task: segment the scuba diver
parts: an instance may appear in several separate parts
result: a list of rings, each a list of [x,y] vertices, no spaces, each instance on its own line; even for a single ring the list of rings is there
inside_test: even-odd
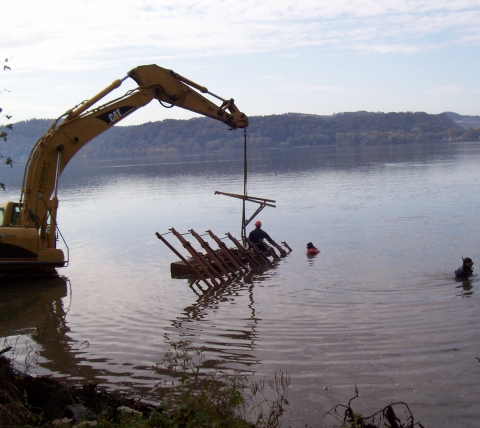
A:
[[[468,257],[464,258],[462,256],[463,263],[461,267],[455,271],[455,279],[462,280],[468,279],[469,277],[473,275],[473,265],[474,263],[471,258]]]

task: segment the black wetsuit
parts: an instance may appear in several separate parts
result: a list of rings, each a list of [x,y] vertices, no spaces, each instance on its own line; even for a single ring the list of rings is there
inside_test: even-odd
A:
[[[469,267],[464,263],[459,269],[455,271],[455,279],[459,279],[463,280],[467,279],[471,276],[473,275],[473,269]]]

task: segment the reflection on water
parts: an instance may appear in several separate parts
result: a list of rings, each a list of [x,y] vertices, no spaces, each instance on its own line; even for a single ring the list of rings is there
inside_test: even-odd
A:
[[[467,298],[472,296],[474,292],[473,287],[472,280],[468,280],[462,281],[462,284],[455,287],[461,291],[458,295],[464,298]]]
[[[27,339],[31,339],[39,356],[38,365],[40,369],[37,373],[56,373],[58,378],[73,381],[78,380],[83,382],[100,383],[117,378],[117,382],[124,386],[131,388],[130,393],[135,390],[147,399],[155,399],[155,390],[143,390],[133,382],[119,381],[127,375],[135,377],[135,373],[120,373],[103,368],[95,367],[92,363],[108,363],[108,358],[93,360],[87,357],[89,345],[87,341],[79,342],[71,338],[67,320],[67,316],[74,297],[70,280],[62,276],[49,278],[35,279],[2,279],[0,290],[0,337],[9,338],[9,343],[17,346],[16,359],[20,360],[29,352],[32,345]],[[259,320],[255,315],[253,295],[255,275],[259,276],[262,272],[252,271],[248,276],[224,286],[202,291],[196,290],[197,300],[183,309],[180,315],[171,320],[171,328],[165,328],[164,338],[166,343],[188,340],[200,347],[198,340],[204,330],[203,323],[208,323],[212,321],[220,305],[233,303],[238,298],[248,298],[245,304],[249,314],[242,325],[226,328],[224,332],[201,344],[202,350],[207,358],[202,361],[200,368],[210,370],[215,368],[240,369],[249,373],[248,367],[259,363],[254,354],[257,324]],[[159,380],[154,372],[148,375],[136,376],[147,380]],[[135,370],[150,370],[150,367],[137,366]]]
[[[2,278],[2,285],[0,289],[0,337],[28,336],[35,341],[38,346],[40,354],[44,358],[55,362],[51,369],[64,371],[64,367],[73,367],[71,351],[72,341],[67,334],[69,330],[66,324],[66,315],[69,309],[64,307],[64,300],[68,292],[67,286],[68,280],[63,277],[59,277],[35,279],[23,278],[18,279],[10,278]]]
[[[309,266],[312,267],[315,265],[313,264],[317,262],[315,259],[319,258],[321,253],[315,254],[308,254],[307,252],[306,257],[307,257]]]
[[[294,251],[273,268],[217,289],[205,290],[189,287],[189,281],[170,277],[171,251],[160,243],[154,234],[174,227],[183,233],[192,228],[199,231],[233,232],[240,231],[241,203],[213,195],[216,190],[242,193],[242,153],[108,162],[109,169],[99,162],[73,164],[61,177],[59,223],[72,251],[70,266],[62,272],[71,280],[39,287],[33,285],[0,287],[0,331],[3,336],[33,338],[40,351],[38,372],[119,389],[137,397],[155,398],[154,385],[160,378],[153,368],[170,348],[171,341],[190,340],[194,347],[207,349],[208,369],[220,365],[269,379],[279,369],[291,375],[290,402],[303,421],[291,426],[317,426],[323,412],[352,398],[355,384],[359,390],[358,405],[366,415],[393,401],[407,401],[415,417],[428,427],[475,427],[480,415],[480,365],[476,359],[480,342],[478,277],[456,283],[453,274],[463,253],[478,259],[480,197],[475,187],[480,177],[480,145],[447,143],[431,146],[339,147],[249,152],[249,193],[276,199],[278,208],[262,211],[262,220],[272,238],[287,241]],[[305,255],[305,244],[311,240],[322,252],[312,259]]]
[[[84,364],[86,360],[84,356],[88,349],[88,341],[79,342],[71,338],[67,320],[67,316],[72,302],[73,294],[70,280],[62,275],[37,279],[28,277],[20,278],[1,278],[2,282],[0,289],[0,337],[6,338],[7,344],[16,348],[6,355],[14,356],[14,363],[18,365],[21,371],[25,370],[24,358],[29,358],[32,363],[31,351],[38,353],[38,374],[56,373],[58,378],[66,380],[96,383],[101,383],[105,380],[105,376],[114,375],[104,368],[100,369]]]
[[[68,279],[59,276],[51,278],[32,279],[24,278],[19,279],[7,278],[2,278],[2,285],[0,289],[0,313],[1,320],[0,333],[2,337],[20,334],[31,334],[40,344],[43,337],[53,334],[59,335],[55,338],[63,341],[67,338],[66,334],[68,330],[64,321],[69,308],[64,308],[63,298],[67,297],[67,289]]]
[[[231,326],[204,343],[202,347],[206,355],[215,356],[224,368],[239,369],[247,370],[250,365],[259,363],[254,354],[257,335],[256,328],[260,320],[256,317],[253,297],[254,287],[253,283],[234,282],[225,286],[217,287],[206,290],[200,295],[195,303],[184,308],[181,315],[172,320],[171,324],[172,328],[166,329],[165,337],[168,341],[189,340],[198,344],[198,339],[206,327],[202,324],[211,322],[214,318],[216,311],[220,305],[232,303],[238,298],[247,297],[242,303],[248,307],[249,313],[240,325]],[[214,368],[210,362],[203,363],[210,368]]]
[[[245,373],[255,373],[254,366],[260,363],[255,353],[259,335],[257,331],[262,320],[256,315],[254,295],[255,289],[274,274],[277,264],[252,269],[246,274],[223,286],[201,289],[198,285],[193,286],[191,281],[187,281],[191,289],[198,297],[194,303],[183,308],[180,315],[171,320],[171,328],[166,328],[165,339],[169,342],[188,340],[198,347],[209,357],[200,367],[207,369],[219,368],[235,370],[239,370]],[[223,315],[223,311],[232,312],[232,306],[240,307],[239,311],[242,315],[231,322]],[[217,325],[219,318],[222,326]]]

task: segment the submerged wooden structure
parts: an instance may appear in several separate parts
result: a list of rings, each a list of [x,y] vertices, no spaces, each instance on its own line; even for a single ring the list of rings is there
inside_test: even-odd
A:
[[[156,232],[157,238],[163,242],[180,260],[171,263],[171,271],[172,277],[178,277],[193,276],[193,283],[199,284],[201,282],[209,288],[221,286],[236,278],[246,275],[252,270],[263,267],[268,267],[292,251],[286,242],[282,242],[283,247],[278,244],[277,248],[279,255],[272,247],[268,247],[268,251],[261,251],[253,244],[247,241],[246,245],[228,233],[222,238],[214,234],[211,230],[207,230],[205,234],[200,235],[191,228],[188,233],[182,234],[172,228],[167,233],[161,234]],[[189,255],[183,255],[165,236],[170,234],[174,235]],[[185,238],[186,234],[197,240],[195,245]]]
[[[187,233],[181,234],[173,228],[163,234],[156,232],[156,236],[180,259],[170,264],[172,277],[178,277],[193,276],[193,281],[190,285],[203,283],[209,288],[221,286],[238,277],[247,274],[252,270],[272,265],[279,259],[287,256],[292,250],[285,241],[281,242],[283,247],[274,242],[270,243],[275,249],[264,243],[265,252],[261,250],[249,240],[246,234],[246,228],[265,207],[275,207],[275,200],[250,196],[247,192],[247,134],[245,126],[244,131],[244,188],[243,194],[237,194],[217,191],[214,193],[242,200],[243,205],[241,227],[241,242],[228,232],[221,239],[209,229],[202,236],[191,229]],[[189,254],[184,255],[164,237],[171,233]],[[248,219],[246,215],[246,201],[258,205],[256,210]],[[196,247],[186,239],[184,235],[191,235],[197,242]],[[229,240],[229,247],[224,241]]]

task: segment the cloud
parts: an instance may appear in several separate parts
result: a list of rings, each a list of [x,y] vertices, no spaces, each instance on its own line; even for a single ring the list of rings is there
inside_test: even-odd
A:
[[[466,91],[466,89],[461,87],[455,86],[442,86],[434,88],[428,93],[435,95],[440,94],[458,94]]]
[[[388,2],[381,0],[306,0],[302,1],[282,0],[247,0],[240,2],[229,0],[191,0],[155,2],[151,0],[132,2],[78,0],[77,2],[24,0],[2,4],[2,16],[6,17],[2,23],[3,46],[16,55],[18,61],[30,69],[100,69],[120,62],[131,63],[133,57],[194,56],[238,55],[259,52],[293,50],[306,47],[314,48],[331,47],[341,50],[382,53],[392,52],[413,53],[444,47],[480,44],[480,0],[392,0]]]
[[[279,81],[285,79],[281,76],[277,75],[262,75],[260,76],[256,76],[258,79],[270,81]]]
[[[307,92],[321,92],[342,93],[357,93],[361,91],[356,88],[352,88],[340,86],[334,86],[312,85],[296,85],[294,86],[284,86],[276,88],[276,91],[284,91]]]
[[[476,87],[469,87],[449,86],[438,86],[429,91],[428,94],[435,95],[454,95],[463,94],[463,96],[474,94],[480,94],[480,88]]]

